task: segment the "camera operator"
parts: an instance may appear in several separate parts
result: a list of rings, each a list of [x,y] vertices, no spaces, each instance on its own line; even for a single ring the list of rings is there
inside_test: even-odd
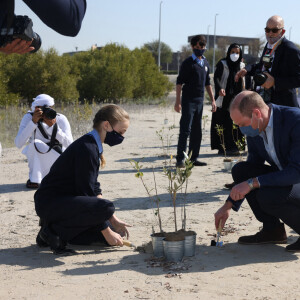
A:
[[[49,0],[45,1],[35,0],[23,0],[27,5],[46,25],[60,34],[73,37],[77,35],[80,30],[82,21],[84,17],[86,9],[86,0]],[[34,51],[36,46],[31,44],[32,41],[18,38],[7,44],[0,47],[0,52],[8,54],[15,53],[22,54]],[[7,28],[7,19],[9,15],[14,13],[14,0],[1,0],[0,7],[0,30]],[[13,28],[10,25],[9,28]]]
[[[54,104],[54,99],[48,95],[42,94],[36,97],[31,107],[31,111],[25,114],[20,124],[19,131],[15,139],[15,143],[18,148],[20,148],[27,144],[22,153],[28,158],[29,172],[29,179],[26,184],[27,188],[37,189],[41,181],[48,173],[52,165],[60,155],[73,141],[70,125],[67,119],[64,115],[55,113],[57,112],[51,108]]]
[[[235,78],[236,81],[247,74],[253,76],[255,84],[255,91],[261,95],[266,103],[272,102],[274,104],[287,106],[298,107],[296,92],[296,88],[300,86],[300,51],[295,45],[295,44],[285,38],[284,20],[279,16],[273,16],[268,19],[265,30],[267,43],[264,49],[259,63],[254,65],[250,65],[238,72]]]

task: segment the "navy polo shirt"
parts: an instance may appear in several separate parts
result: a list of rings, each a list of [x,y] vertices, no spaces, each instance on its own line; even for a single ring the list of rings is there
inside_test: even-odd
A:
[[[198,64],[196,60],[194,60],[191,56],[184,60],[180,68],[179,74],[177,78],[177,85],[183,85],[182,92],[182,98],[187,99],[204,98],[205,87],[210,85],[209,69],[209,65],[207,60],[203,57],[204,63],[203,67]]]

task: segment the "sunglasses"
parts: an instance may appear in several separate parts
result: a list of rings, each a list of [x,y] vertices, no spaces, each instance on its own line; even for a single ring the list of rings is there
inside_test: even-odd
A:
[[[265,30],[266,33],[270,33],[272,31],[274,33],[279,33],[277,32],[281,30],[284,28],[270,28],[266,27]]]

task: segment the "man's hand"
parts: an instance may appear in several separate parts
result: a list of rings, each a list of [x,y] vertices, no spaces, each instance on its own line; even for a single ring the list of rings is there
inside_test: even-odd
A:
[[[117,233],[113,231],[108,227],[107,228],[101,231],[105,239],[109,245],[114,246],[123,246],[123,238]]]
[[[128,240],[129,236],[129,232],[127,228],[125,227],[132,227],[131,225],[127,224],[119,219],[114,215],[109,219],[109,220],[111,224],[114,228],[117,233],[118,233],[122,236],[126,236]]]
[[[230,198],[231,196],[232,200],[237,201],[243,199],[247,193],[248,194],[251,190],[251,189],[249,185],[246,181],[243,182],[234,186],[231,191],[230,194]]]
[[[96,198],[102,199],[102,197],[103,199],[102,194],[100,194],[96,196],[98,197]]]
[[[239,77],[243,77],[247,74],[247,70],[246,69],[242,69],[238,72],[237,73],[235,77],[235,82],[239,82],[237,81],[241,78]]]
[[[175,111],[179,113],[181,112],[181,103],[176,101],[175,105],[174,106]]]
[[[56,122],[56,118],[52,119],[49,119],[44,116],[43,117],[43,122],[47,124],[49,127],[53,126]]]
[[[2,52],[6,54],[11,54],[15,53],[20,54],[24,54],[34,50],[34,49],[35,48],[30,46],[32,42],[33,41],[27,41],[19,39],[15,39],[4,47],[0,47],[0,52]]]
[[[212,106],[212,110],[210,111],[215,112],[216,112],[217,109],[216,102],[214,99],[211,104]]]
[[[227,220],[230,214],[230,211],[232,207],[232,203],[228,201],[215,213],[215,226],[218,231],[219,224],[221,219],[221,228],[223,228],[224,227]]]
[[[273,76],[268,73],[265,72],[264,74],[266,74],[268,78],[267,78],[266,82],[261,86],[264,87],[265,89],[269,89],[275,85],[275,80]]]
[[[226,94],[225,89],[221,89],[219,92],[219,96],[224,96],[222,97],[226,96]]]
[[[32,120],[34,124],[35,123],[36,124],[42,117],[43,112],[42,111],[40,108],[36,107],[35,106],[35,110],[32,116]]]

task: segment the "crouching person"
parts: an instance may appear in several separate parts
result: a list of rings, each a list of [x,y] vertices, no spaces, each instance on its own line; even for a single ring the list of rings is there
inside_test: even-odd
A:
[[[223,227],[232,209],[238,211],[245,197],[255,217],[262,224],[262,230],[253,235],[239,237],[238,243],[248,245],[269,244],[267,243],[284,244],[288,241],[284,225],[288,225],[300,236],[300,112],[299,108],[286,107],[273,104],[267,105],[258,93],[245,91],[236,96],[230,106],[230,115],[235,124],[239,126],[242,133],[247,136],[248,152],[247,161],[236,164],[231,171],[235,184],[225,204],[215,213],[215,223],[217,228],[220,221]],[[286,250],[292,252],[300,252],[300,237],[296,242],[287,246]]]
[[[65,248],[67,244],[88,245],[105,242],[110,245],[123,245],[122,235],[128,235],[127,224],[118,219],[114,213],[115,209],[113,203],[102,198],[102,191],[97,180],[100,164],[104,166],[102,142],[112,146],[120,144],[129,125],[129,116],[122,108],[116,105],[108,105],[98,110],[93,123],[93,130],[72,143],[53,165],[48,175],[43,179],[40,187],[34,196],[36,213],[41,219],[41,227],[36,240],[40,247],[50,247],[55,253],[62,254],[69,251]]]
[[[42,94],[36,97],[31,107],[31,111],[25,114],[20,124],[19,131],[15,139],[15,144],[19,149],[26,145],[22,152],[27,157],[29,168],[29,178],[26,184],[27,188],[37,189],[39,186],[42,180],[48,173],[53,164],[60,155],[73,141],[70,125],[66,117],[62,114],[58,114],[51,108],[54,104],[54,99],[48,95]]]

